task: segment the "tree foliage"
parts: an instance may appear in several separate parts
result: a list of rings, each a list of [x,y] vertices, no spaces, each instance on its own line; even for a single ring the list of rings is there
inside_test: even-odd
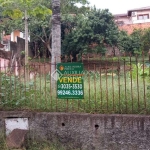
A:
[[[21,25],[22,27],[24,24],[24,22],[22,20],[24,17],[25,10],[27,11],[28,15],[29,18],[33,18],[32,17],[40,19],[45,19],[48,15],[52,14],[52,11],[45,6],[41,4],[41,0],[35,0],[37,1],[31,0],[15,0],[11,1],[11,0],[6,1],[4,0],[0,0],[1,5],[0,5],[3,9],[2,14],[4,19],[4,17],[5,17],[9,18],[9,22],[13,22],[13,24],[11,24],[11,28],[16,28],[20,29],[20,26],[17,25],[20,25],[15,22],[19,20],[20,20]],[[22,21],[22,24],[21,22]]]
[[[143,51],[148,52],[150,48],[150,29],[143,29],[145,30],[140,29],[136,29],[131,33],[133,34],[126,34],[128,33],[124,31],[120,31],[120,32],[118,40],[118,47],[121,51],[126,52],[130,52],[132,54],[141,54],[142,52]]]
[[[41,50],[42,51],[43,51],[43,47],[51,52],[51,19],[52,15],[51,11],[52,7],[52,1],[50,0],[24,0],[13,0],[15,1],[10,0],[4,1],[6,0],[0,0],[1,4],[0,6],[3,8],[2,15],[3,13],[3,18],[5,17],[10,18],[6,21],[5,21],[4,25],[1,24],[1,31],[5,30],[6,32],[10,34],[13,30],[18,29],[24,32],[24,23],[22,19],[23,19],[25,10],[27,10],[29,19],[28,21],[29,25],[29,29],[31,37],[31,42],[36,43],[36,45],[32,44],[33,48],[31,49],[35,49],[33,47],[38,47],[37,51]],[[68,13],[76,13],[78,9],[78,7],[74,5],[79,2],[79,3],[84,4],[88,2],[85,0],[61,0],[61,13],[66,15]],[[81,6],[80,11],[82,8]],[[7,28],[4,27],[8,26],[7,27]],[[42,42],[43,44],[40,43]]]
[[[112,46],[117,44],[118,34],[118,29],[115,23],[114,22],[112,14],[106,9],[107,10],[102,10],[94,8],[90,9],[87,14],[86,12],[84,15],[74,16],[74,20],[76,20],[76,23],[72,30],[66,35],[64,41],[63,39],[63,44],[62,51],[65,53],[72,54],[74,55],[78,53],[85,53],[94,51],[99,52],[104,52],[106,46]],[[93,45],[97,45],[95,46],[93,48]],[[73,24],[71,21],[70,24]]]
[[[133,54],[136,52],[140,51],[141,46],[140,41],[141,43],[139,33],[138,31],[134,31],[131,35],[128,35],[126,31],[120,31],[119,37],[118,40],[118,49],[119,47],[120,51],[125,52],[131,52]]]
[[[64,14],[80,14],[86,12],[87,8],[87,7],[84,6],[87,4],[88,4],[88,0],[61,0],[61,13]],[[77,3],[82,5],[83,6],[79,7],[76,5]]]
[[[150,49],[150,28],[147,28],[149,29],[145,29],[143,32],[142,41],[142,50],[145,50],[143,51],[148,52]]]
[[[133,54],[137,53],[140,54],[142,50],[148,52],[150,48],[150,29],[140,30],[135,30],[130,36],[124,31],[119,31],[119,30],[114,22],[114,19],[111,13],[107,10],[102,10],[94,8],[88,8],[83,5],[89,2],[86,0],[61,0],[61,23],[62,49],[62,53],[76,55],[77,53],[98,52],[104,53],[107,46],[118,47],[120,51],[126,52],[130,52]],[[51,0],[12,0],[0,0],[0,19],[2,20],[0,24],[0,30],[6,32],[6,34],[10,34],[13,30],[18,29],[24,32],[24,24],[23,20],[25,8],[28,10],[28,14],[29,20],[28,20],[31,39],[32,45],[31,43],[32,49],[36,49],[37,52],[43,53],[48,53],[47,48],[51,53],[51,30],[52,4]],[[78,3],[84,4],[79,8],[76,4]]]

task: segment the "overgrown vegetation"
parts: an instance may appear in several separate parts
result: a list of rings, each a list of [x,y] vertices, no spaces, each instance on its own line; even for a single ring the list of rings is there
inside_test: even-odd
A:
[[[49,141],[38,142],[34,140],[31,140],[27,139],[25,143],[24,148],[27,150],[66,150],[70,147],[65,145],[64,145],[57,141],[58,142],[47,142]],[[6,139],[2,133],[0,133],[0,149],[3,150],[10,150],[7,146],[6,142],[5,138]],[[71,147],[69,148],[73,150]],[[73,149],[76,150],[78,149]]]
[[[102,10],[94,8],[91,9],[91,10],[83,15],[77,16],[71,16],[74,17],[71,21],[70,19],[70,25],[74,25],[75,26],[71,29],[69,31],[66,35],[63,41],[62,48],[63,52],[66,54],[71,54],[75,56],[76,54],[80,53],[84,53],[93,52],[91,51],[98,53],[105,53],[106,49],[106,46],[114,46],[117,44],[118,34],[119,32],[117,27],[113,19],[113,15],[107,10]]]
[[[70,54],[75,55],[79,53],[90,53],[95,52],[104,54],[108,47],[116,47],[122,52],[128,52],[132,54],[141,54],[144,50],[146,54],[150,48],[149,39],[150,41],[150,28],[142,30],[143,29],[134,30],[132,34],[128,35],[126,31],[120,31],[114,21],[114,17],[108,9],[103,10],[94,8],[84,7],[89,2],[86,0],[61,0],[61,29],[62,45],[61,47],[63,55]],[[28,11],[29,20],[28,20],[31,39],[30,47],[33,54],[36,58],[41,57],[46,57],[50,56],[51,46],[52,45],[51,41],[52,17],[51,13],[52,7],[52,1],[47,0],[43,1],[34,1],[34,0],[22,2],[21,0],[10,1],[0,0],[1,3],[0,8],[0,18],[4,21],[0,25],[0,32],[5,31],[6,34],[10,34],[13,30],[17,29],[24,32],[24,24],[21,17],[24,17],[24,10],[27,9]],[[76,6],[77,2],[84,5],[80,8]]]
[[[119,71],[116,67],[118,66],[111,66],[113,69],[103,69],[101,70],[98,65],[94,70],[94,66],[90,65],[93,69],[88,70],[88,67],[85,67],[84,76],[84,94],[85,96],[83,100],[72,100],[60,99],[62,100],[56,98],[56,91],[52,91],[52,88],[50,82],[50,75],[37,75],[36,78],[32,79],[28,82],[24,80],[14,76],[8,76],[4,74],[0,74],[0,94],[1,98],[0,107],[5,110],[16,109],[24,110],[25,109],[29,110],[48,111],[55,112],[53,111],[62,112],[76,112],[99,113],[140,113],[150,113],[150,102],[149,100],[150,96],[149,92],[150,86],[150,82],[149,78],[150,74],[149,62],[145,66],[141,63],[127,63],[123,66],[123,61]]]

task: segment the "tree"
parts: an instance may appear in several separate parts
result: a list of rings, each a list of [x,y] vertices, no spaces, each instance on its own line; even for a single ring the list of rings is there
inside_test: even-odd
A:
[[[150,28],[147,28],[149,29],[145,29],[143,32],[142,41],[142,50],[144,50],[146,52],[150,51]]]
[[[28,20],[29,16],[40,17],[42,19],[46,17],[44,16],[51,12],[50,10],[43,6],[38,3],[36,3],[41,1],[37,0],[36,2],[34,0],[16,0],[12,1],[10,0],[6,1],[4,0],[0,0],[1,4],[1,5],[4,9],[3,14],[10,17],[13,20],[17,19],[22,20],[20,19],[24,18],[25,34],[25,65],[28,65]],[[26,66],[25,75],[26,80],[30,79],[29,78],[28,66],[27,68]],[[18,52],[14,57],[11,66],[12,66],[15,60],[14,58],[16,58],[16,55],[20,54]]]
[[[87,8],[90,9],[84,5],[89,4],[88,0],[61,0],[60,6],[61,4],[60,8],[61,6],[61,13],[64,14],[81,14],[87,11]],[[81,4],[81,7],[79,7],[75,4]]]
[[[22,30],[26,30],[24,29],[27,28],[28,24],[27,22],[29,18],[31,21],[31,19],[36,18],[38,21],[39,19],[44,21],[47,16],[51,16],[52,12],[51,10],[43,5],[42,4],[41,0],[35,0],[37,1],[31,0],[16,0],[12,1],[10,0],[6,1],[4,0],[0,0],[2,6],[4,10],[3,11],[3,15],[8,17],[11,18],[12,21],[9,20],[9,22],[14,22],[12,27],[12,23],[10,28],[16,29],[17,28]],[[24,19],[24,24],[26,24],[26,27],[23,29],[23,24],[22,19]],[[16,22],[19,21],[19,23]],[[20,27],[19,25],[20,22]],[[29,31],[25,31],[27,32]],[[27,34],[29,33],[25,33]]]
[[[2,8],[3,8],[3,14],[8,17],[8,16],[13,20],[9,20],[9,24],[8,22],[9,27],[6,29],[9,29],[9,33],[12,29],[19,29],[22,31],[24,31],[24,26],[22,20],[22,16],[24,16],[25,5],[26,7],[27,5],[27,9],[29,20],[29,28],[31,37],[31,41],[38,43],[42,42],[44,44],[45,48],[49,50],[50,54],[51,52],[51,45],[52,36],[51,38],[52,21],[51,23],[52,17],[51,13],[52,5],[52,1],[50,0],[43,0],[45,1],[37,0],[23,0],[25,1],[20,0],[16,0],[12,1],[10,0],[4,1],[6,0],[0,0]],[[87,2],[87,0],[61,0],[60,7],[61,5],[61,13],[62,17],[64,13],[66,15],[69,13],[73,13],[80,12],[85,10],[85,7],[78,8],[78,7],[74,5],[77,3],[86,4]],[[41,45],[43,44],[38,44]]]
[[[118,42],[117,46],[121,52],[130,52],[132,49],[132,44],[130,36],[128,35],[126,31],[120,31],[119,34],[118,38]]]
[[[39,41],[39,38],[41,42],[42,41],[45,46],[45,48],[49,50],[49,51],[51,55],[52,45],[52,33],[51,35],[52,27],[52,16],[48,16],[43,20],[34,18],[31,20],[35,20],[30,23],[30,32],[34,41]],[[85,4],[88,2],[85,0],[61,0],[60,3],[60,9],[61,17],[63,18],[67,18],[65,17],[71,14],[82,13],[80,12],[85,11],[85,7],[78,8],[78,7],[74,5],[78,2],[82,3],[80,4]],[[50,1],[43,1],[43,3],[41,4],[48,6],[49,9],[52,9],[52,3]],[[63,25],[64,21],[63,23],[61,19],[61,25]],[[49,5],[47,5],[48,3],[49,2]],[[63,33],[63,30],[62,28],[62,32]],[[62,36],[64,35],[62,34]]]
[[[136,54],[142,54],[142,42],[143,30],[139,29],[135,29],[130,36],[131,38],[132,45],[132,49],[131,53]]]
[[[134,54],[141,54],[142,38],[143,33],[142,30],[134,30],[132,34],[130,35],[128,35],[126,31],[121,31],[119,32],[118,41],[117,47],[118,47],[120,51],[129,53]]]
[[[117,45],[118,33],[118,29],[115,23],[114,22],[112,14],[106,9],[107,10],[102,10],[94,8],[93,8],[83,15],[77,16],[78,18],[77,24],[71,32],[67,35],[66,36],[63,42],[63,51],[66,53],[73,54],[74,56],[74,58],[77,53],[84,53],[96,51],[97,52],[104,52],[106,46],[112,46]],[[89,47],[93,45],[93,44],[97,46],[95,47],[92,49]]]

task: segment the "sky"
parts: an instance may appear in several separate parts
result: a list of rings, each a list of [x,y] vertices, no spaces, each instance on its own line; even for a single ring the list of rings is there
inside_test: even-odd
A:
[[[118,14],[127,13],[127,11],[131,9],[143,7],[150,6],[150,0],[87,0],[90,2],[90,6],[94,6],[95,4],[96,8],[98,8],[103,9],[108,8],[111,13],[114,14]]]

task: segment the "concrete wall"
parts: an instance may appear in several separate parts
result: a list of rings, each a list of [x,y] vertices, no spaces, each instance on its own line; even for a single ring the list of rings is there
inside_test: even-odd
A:
[[[82,150],[150,150],[150,116],[142,115],[110,115],[88,114],[64,113],[53,113],[19,112],[5,112],[1,111],[0,114],[0,130],[4,130],[4,119],[8,117],[29,117],[29,123],[30,133],[31,137],[40,140],[46,140],[53,141],[56,139],[63,144],[70,145],[75,148],[78,148]],[[72,148],[67,148],[70,149]]]

